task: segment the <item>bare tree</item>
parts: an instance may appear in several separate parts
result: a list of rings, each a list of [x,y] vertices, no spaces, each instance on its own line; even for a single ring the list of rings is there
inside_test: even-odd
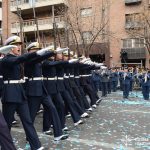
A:
[[[101,43],[106,42],[108,42],[107,38],[104,38],[109,36],[108,29],[109,18],[107,12],[108,6],[109,8],[109,3],[106,3],[107,0],[100,0],[99,3],[99,7],[97,6],[93,6],[93,4],[92,2],[90,6],[89,4],[89,0],[88,2],[84,2],[81,0],[67,0],[67,4],[68,4],[67,10],[65,14],[65,16],[67,24],[67,28],[69,31],[69,39],[72,44],[75,48],[78,55],[79,55],[79,52],[82,48],[82,52],[83,54],[88,56],[95,42]]]
[[[144,39],[144,44],[149,54],[150,54],[150,8],[149,10],[148,6],[144,6],[142,10],[138,13],[140,14],[133,14],[132,17],[130,24],[130,26],[128,28],[127,32],[129,35],[129,36],[133,38]]]

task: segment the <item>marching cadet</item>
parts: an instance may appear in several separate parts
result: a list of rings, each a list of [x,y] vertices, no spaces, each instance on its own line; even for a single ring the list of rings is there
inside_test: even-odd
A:
[[[97,71],[95,70],[93,70],[92,75],[92,80],[93,80],[96,91],[97,92],[98,92],[100,88],[99,89],[100,83],[100,77]]]
[[[107,88],[108,79],[108,75],[106,71],[106,68],[102,68],[102,71],[100,76],[101,78],[101,87],[102,93],[102,97],[107,97],[107,93],[108,89],[107,90],[108,86]]]
[[[0,113],[0,145],[2,150],[16,150],[15,145],[14,147],[12,136],[11,138],[10,132],[8,128],[7,124],[1,112]],[[1,67],[1,61],[4,55],[2,54],[1,53],[0,62],[0,98],[2,94],[3,84],[3,79]],[[3,48],[5,48],[4,46]]]
[[[66,88],[69,92],[69,93],[71,96],[75,104],[76,108],[78,112],[81,117],[81,118],[85,118],[90,116],[85,112],[85,107],[84,103],[89,103],[84,101],[86,101],[86,100],[81,94],[74,79],[75,75],[74,76],[75,68],[76,64],[77,66],[78,60],[79,59],[72,59],[73,55],[73,53],[74,52],[70,51],[70,61],[68,56],[69,54],[68,52],[64,52],[63,54],[63,58],[64,60],[69,62],[69,64],[65,65],[64,68],[65,75],[64,76],[64,84]]]
[[[0,113],[0,142],[1,150],[16,150],[15,145],[14,147],[12,136],[11,138],[10,132],[8,128],[7,124],[1,112]]]
[[[112,78],[112,88],[113,92],[116,92],[117,91],[118,79],[118,72],[116,68],[114,71],[113,69]]]
[[[93,93],[96,99],[96,105],[100,105],[98,104],[100,103],[102,99],[100,98],[99,97],[94,87],[94,83],[92,79],[92,73],[91,75],[92,71],[93,70],[98,69],[101,67],[99,65],[94,63],[90,60],[89,65],[87,66],[89,66],[86,70],[87,77],[86,78],[88,85],[90,85],[93,91]]]
[[[142,74],[144,75],[139,76],[141,82],[142,88],[142,92],[144,100],[149,100],[150,84],[150,71],[146,71]]]
[[[41,145],[40,141],[39,140],[35,129],[32,122],[30,115],[26,95],[25,97],[25,92],[22,85],[23,81],[22,79],[21,81],[21,66],[20,64],[30,60],[31,59],[32,59],[38,55],[38,53],[34,53],[26,54],[21,55],[21,46],[22,42],[18,36],[14,36],[10,37],[6,40],[5,45],[15,45],[13,49],[12,47],[9,51],[3,53],[7,54],[3,59],[1,63],[3,79],[4,81],[4,88],[2,98],[2,104],[3,114],[6,121],[8,125],[8,128],[11,129],[13,118],[16,109],[19,115],[25,131],[27,139],[28,139],[30,146],[32,150],[40,150],[44,149]]]
[[[111,69],[108,69],[108,87],[107,85],[108,89],[108,94],[111,94],[112,81],[112,74]]]
[[[84,106],[86,110],[86,111],[91,112],[92,110],[92,108],[90,106],[85,93],[82,86],[80,84],[80,77],[79,70],[80,64],[78,61],[76,64],[75,62],[74,69],[74,81],[75,83],[77,88],[78,88],[81,95],[78,95],[82,97],[81,99],[83,100]],[[74,54],[74,58],[77,58],[76,54],[75,56]]]
[[[65,103],[65,107],[66,105],[68,109],[71,114],[72,117],[74,122],[74,126],[78,126],[79,124],[83,124],[83,120],[82,122],[80,115],[78,111],[78,107],[77,109],[78,106],[76,102],[76,101],[73,100],[69,92],[66,88],[64,82],[64,69],[65,65],[69,63],[68,61],[62,61],[63,59],[63,55],[61,54],[57,54],[56,57],[56,61],[58,61],[62,62],[57,65],[56,66],[57,83],[57,89],[60,93]]]
[[[123,78],[123,68],[120,68],[119,73],[119,78],[120,86],[120,90],[124,91],[123,90],[123,86],[122,84]]]
[[[128,99],[129,95],[130,88],[130,84],[131,82],[130,81],[132,77],[131,74],[130,74],[128,69],[125,69],[123,74],[122,75],[123,81],[122,79],[123,91],[123,97],[124,99]]]
[[[45,128],[49,125],[45,124],[47,125],[44,124],[47,123],[47,116],[50,117],[52,117],[52,123],[54,131],[54,141],[64,140],[64,139],[68,138],[68,135],[63,135],[62,130],[60,119],[55,106],[54,105],[50,96],[49,96],[44,84],[42,74],[42,66],[41,62],[46,59],[50,57],[50,56],[54,56],[55,52],[51,50],[51,47],[45,48],[46,49],[41,49],[39,43],[37,42],[33,42],[26,48],[29,54],[38,51],[36,52],[40,54],[36,58],[28,60],[24,65],[25,76],[29,79],[28,80],[26,84],[26,93],[28,97],[28,102],[31,118],[33,122],[34,122],[36,114],[40,106],[40,104],[42,104],[44,108],[43,123],[43,131],[46,133],[50,132],[49,131],[49,129]],[[42,50],[46,50],[45,54],[44,52],[43,54]],[[56,49],[55,53],[59,52],[59,50],[57,51]]]
[[[56,69],[56,65],[57,65],[62,62],[58,61],[54,61],[54,57],[50,57],[50,58],[44,61],[42,65],[43,78],[45,86],[49,95],[50,95],[56,108],[58,112],[59,117],[61,122],[61,126],[63,131],[68,131],[68,127],[67,129],[65,122],[66,124],[65,113],[65,105],[62,97],[60,93],[57,88],[57,82]],[[48,122],[51,122],[50,118],[47,118]],[[50,128],[50,123],[49,126]]]
[[[96,103],[97,99],[92,87],[87,81],[87,77],[88,77],[87,73],[87,69],[89,69],[89,65],[84,63],[86,62],[87,64],[89,59],[84,59],[80,61],[79,71],[80,75],[80,84],[83,88],[84,92],[89,96],[91,101],[90,102],[90,106],[94,108],[98,107],[96,105]]]
[[[4,56],[3,54],[0,54],[0,98],[1,98],[3,86],[3,79],[1,67],[1,61]]]

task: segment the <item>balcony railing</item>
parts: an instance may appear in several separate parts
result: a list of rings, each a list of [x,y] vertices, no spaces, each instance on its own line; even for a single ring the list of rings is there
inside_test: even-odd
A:
[[[122,48],[121,51],[123,51],[127,52],[128,58],[129,59],[145,59],[146,57],[146,48],[142,47],[144,48]]]
[[[17,6],[23,10],[31,9],[32,3],[30,3],[30,0],[21,0],[15,1],[17,0],[12,0],[10,3],[11,8],[10,6],[10,8],[12,12],[18,11],[16,10]],[[34,6],[35,8],[49,6],[61,4],[65,4],[66,6],[67,2],[66,4],[66,0],[35,0],[35,4]]]
[[[47,17],[49,18],[39,18],[37,19],[39,30],[49,30],[53,29],[53,18],[51,17]],[[23,21],[23,32],[32,32],[36,31],[36,26],[35,21],[36,20],[33,19],[29,20]],[[64,17],[62,16],[57,16],[56,18],[55,16],[55,20],[56,22],[57,28],[64,28],[65,26]],[[15,22],[11,24],[11,31],[12,33],[16,33],[20,32],[20,24],[19,22]]]
[[[128,5],[137,4],[141,3],[142,0],[125,0],[125,4]]]
[[[143,28],[142,23],[138,22],[128,22],[125,24],[125,28],[128,29],[138,28],[142,28],[142,26]]]

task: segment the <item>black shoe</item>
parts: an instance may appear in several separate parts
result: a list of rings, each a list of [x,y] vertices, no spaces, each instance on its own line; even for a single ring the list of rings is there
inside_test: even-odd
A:
[[[53,134],[51,130],[46,131],[42,132],[46,135],[52,135]]]
[[[38,114],[43,113],[43,111],[45,110],[41,109],[36,113]]]
[[[65,134],[58,137],[55,137],[54,140],[55,141],[57,142],[58,141],[67,139],[69,136],[68,134]]]
[[[20,123],[19,122],[18,120],[14,120],[12,123],[12,125],[16,125]]]

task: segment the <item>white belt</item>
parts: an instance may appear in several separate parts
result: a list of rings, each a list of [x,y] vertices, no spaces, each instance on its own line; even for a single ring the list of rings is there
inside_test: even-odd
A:
[[[32,78],[29,78],[29,81],[34,81],[43,80],[43,77],[36,77]]]
[[[24,80],[27,80],[28,78],[29,77],[24,77]]]
[[[75,78],[80,78],[80,76],[75,76]]]
[[[57,78],[56,77],[52,78],[48,78],[44,77],[43,80],[56,80]]]
[[[81,77],[87,77],[89,75],[81,75]]]
[[[56,78],[59,80],[63,80],[65,78],[61,77]]]
[[[25,83],[25,80],[21,80],[23,79],[19,80],[14,80],[4,81],[4,84],[14,84]]]
[[[70,75],[70,77],[74,77],[74,75]]]
[[[3,78],[3,76],[0,76],[0,78]]]
[[[65,79],[66,77],[66,79],[70,77],[68,76],[64,76]]]

